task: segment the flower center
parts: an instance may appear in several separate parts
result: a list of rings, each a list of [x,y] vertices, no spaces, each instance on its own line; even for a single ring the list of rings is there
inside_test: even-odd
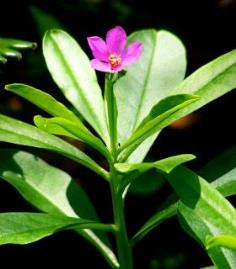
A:
[[[109,55],[108,59],[113,69],[114,68],[115,68],[120,65],[121,61],[121,57],[118,56],[114,54],[109,54]]]

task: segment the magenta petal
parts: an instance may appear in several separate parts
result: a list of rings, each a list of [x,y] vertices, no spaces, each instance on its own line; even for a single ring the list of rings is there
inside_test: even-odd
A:
[[[87,40],[90,47],[92,51],[93,57],[103,61],[107,61],[108,59],[108,51],[107,46],[105,42],[102,38],[95,36],[91,37],[88,37]]]
[[[92,68],[97,70],[100,71],[104,72],[108,72],[112,73],[113,71],[112,72],[111,67],[109,63],[106,63],[101,61],[97,59],[94,59],[90,61]]]
[[[107,32],[106,39],[106,41],[107,47],[110,53],[113,53],[117,55],[120,55],[124,49],[127,41],[127,36],[125,31],[122,27],[118,26],[116,26]]]
[[[122,54],[122,64],[124,65],[128,65],[132,64],[137,61],[140,56],[142,52],[142,49],[143,47],[141,42],[135,42],[128,46],[128,47]]]

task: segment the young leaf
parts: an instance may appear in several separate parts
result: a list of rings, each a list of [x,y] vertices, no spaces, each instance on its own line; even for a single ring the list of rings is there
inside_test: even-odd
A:
[[[91,202],[86,194],[80,186],[74,182],[68,174],[63,171],[48,164],[36,156],[26,152],[6,149],[0,149],[0,156],[5,156],[1,158],[0,167],[0,177],[1,177],[19,191],[22,196],[35,207],[40,210],[47,213],[70,217],[81,217],[85,219],[89,219],[95,221],[99,221],[95,210]],[[84,237],[96,247],[113,266],[118,264],[115,256],[109,247],[110,245],[109,241],[105,233],[96,231],[96,233],[88,229],[84,230],[78,229],[74,230]]]
[[[47,132],[58,135],[63,135],[68,136],[75,139],[78,139],[84,142],[94,148],[102,154],[107,158],[111,157],[107,149],[101,140],[93,135],[93,134],[86,129],[82,128],[81,127],[66,119],[58,117],[50,118],[50,119],[42,117],[43,116],[35,116],[34,118],[34,122],[38,128],[39,128],[46,131]]]
[[[165,173],[169,173],[177,166],[183,163],[194,159],[195,157],[194,155],[188,154],[181,154],[183,155],[178,155],[159,160],[155,162],[146,162],[134,164],[126,163],[117,163],[115,164],[115,168],[121,173],[128,173],[134,171],[138,171],[139,173],[143,173],[150,169],[155,168]]]
[[[122,150],[126,150],[121,158],[122,161],[127,159],[127,158],[137,147],[137,146],[147,138],[154,134],[166,126],[162,124],[172,116],[172,114],[179,110],[180,110],[184,107],[186,107],[197,100],[199,98],[192,95],[188,95],[182,94],[184,95],[179,95],[168,97],[161,101],[153,108],[149,114],[135,131],[132,135],[123,145],[120,149],[120,153]]]
[[[14,57],[20,60],[22,58],[22,54],[17,50],[28,49],[35,49],[37,45],[36,44],[36,43],[25,41],[21,40],[4,38],[0,38],[0,62],[4,63],[8,62],[7,61],[6,57]]]
[[[155,168],[160,172],[169,173],[177,166],[183,163],[191,160],[195,158],[195,156],[194,155],[186,154],[182,154],[184,155],[179,155],[166,158],[155,162],[145,163],[134,164],[124,163],[117,163],[116,162],[115,167],[119,173],[125,174],[122,179],[120,187],[121,190],[124,190],[128,184],[133,183],[134,179],[135,179],[141,174],[153,168]],[[144,183],[142,184],[145,184],[145,180]]]
[[[216,236],[212,237],[212,236],[207,237],[206,242],[206,248],[208,249],[213,248],[219,246],[220,246],[232,249],[236,249],[236,236],[222,235],[218,235],[220,236]]]
[[[22,145],[45,149],[56,152],[84,165],[100,175],[107,180],[108,173],[102,168],[94,161],[84,153],[75,147],[59,138],[45,132],[31,125],[18,120],[13,119],[4,115],[0,115],[0,141]]]
[[[5,244],[26,244],[34,242],[61,230],[65,229],[69,229],[73,227],[84,229],[93,227],[96,229],[104,229],[106,226],[86,220],[79,218],[73,218],[56,216],[43,213],[0,213],[0,245]]]
[[[75,40],[62,30],[50,30],[44,35],[43,46],[43,52],[49,70],[54,80],[67,98],[80,113],[91,125],[106,142],[108,142],[108,132],[103,101],[101,90],[97,82],[95,71],[91,67],[87,57]]]
[[[169,182],[179,196],[182,203],[179,204],[179,214],[182,219],[183,227],[191,234],[197,237],[204,246],[206,237],[206,236],[211,235],[213,236],[221,234],[227,234],[235,236],[236,234],[236,211],[233,207],[223,196],[201,177],[186,168],[178,167],[166,176]],[[219,249],[209,250],[208,254],[212,259],[219,269],[234,268],[236,265],[236,253],[231,251],[218,248]]]
[[[119,141],[122,145],[133,132],[141,122],[148,114],[155,104],[165,97],[184,79],[186,66],[185,48],[179,39],[168,31],[143,30],[133,33],[129,38],[129,42],[140,41],[143,43],[143,52],[138,62],[128,68],[126,75],[120,79],[118,81],[115,85],[115,93],[117,101],[118,113],[118,119]],[[157,136],[156,133],[153,137],[146,140],[137,151],[130,156],[130,162],[141,162]]]
[[[17,83],[13,83],[15,84],[10,84],[5,86],[5,89],[18,95],[24,98],[40,108],[45,111],[49,114],[56,117],[61,117],[69,120],[81,126],[83,125],[83,124],[76,115],[61,103],[55,99],[50,95],[40,90],[28,85]],[[85,125],[84,128],[86,128]]]

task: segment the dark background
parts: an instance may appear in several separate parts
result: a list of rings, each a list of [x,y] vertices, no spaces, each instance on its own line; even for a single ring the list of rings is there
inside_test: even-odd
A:
[[[34,41],[38,42],[38,50],[31,52],[24,52],[24,56],[22,61],[10,59],[6,65],[0,65],[0,87],[3,88],[6,83],[21,82],[29,84],[51,93],[58,99],[63,99],[59,91],[51,79],[43,61],[41,50],[41,35],[32,9],[37,7],[56,17],[66,30],[77,39],[86,52],[90,53],[85,38],[92,35],[104,36],[107,30],[116,25],[121,25],[130,33],[135,30],[146,28],[165,29],[172,32],[181,38],[187,48],[188,64],[188,74],[209,61],[226,52],[236,48],[235,30],[236,0],[230,0],[152,1],[123,1],[87,0],[13,1],[1,1],[0,30],[0,36]],[[190,165],[194,169],[198,169],[214,156],[235,145],[234,117],[236,110],[236,96],[234,91],[223,97],[185,119],[164,130],[150,152],[150,157],[156,159],[170,155],[182,153],[193,153],[199,158]],[[209,259],[196,242],[182,231],[176,219],[172,219],[161,226],[149,235],[134,249],[135,269],[147,268],[154,269],[198,269],[211,263]],[[0,246],[0,258],[1,264],[14,264],[16,260],[19,266],[29,268],[33,266],[32,262],[42,266],[52,265],[57,266],[67,262],[68,269],[77,262],[76,268],[108,268],[107,264],[100,257],[93,248],[82,239],[69,232],[61,232],[52,237],[44,239],[36,243],[24,246]],[[98,209],[98,214],[106,221],[112,221],[111,204],[108,190],[104,183],[86,170],[71,163],[63,158],[37,150],[36,152],[49,162],[67,170],[79,181],[89,194]],[[129,194],[127,201],[127,217],[129,225],[129,231],[132,235],[155,210],[170,190],[166,185],[159,193],[155,192],[149,195],[141,195]],[[9,93],[0,92],[0,112],[32,123],[32,117],[39,112],[35,107]],[[0,182],[0,211],[32,211],[31,207],[10,187],[5,182]],[[97,160],[102,162],[100,157],[88,151],[84,146],[79,145]],[[1,143],[2,147],[10,146]]]

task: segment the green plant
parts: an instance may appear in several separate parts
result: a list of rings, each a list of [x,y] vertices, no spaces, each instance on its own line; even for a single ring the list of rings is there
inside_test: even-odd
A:
[[[174,156],[153,162],[142,162],[162,129],[180,118],[194,111],[236,87],[236,50],[223,55],[202,67],[184,80],[186,68],[185,48],[177,37],[166,31],[144,30],[133,33],[128,39],[128,43],[141,42],[144,49],[139,60],[125,71],[118,73],[124,67],[116,69],[121,62],[117,55],[108,58],[105,63],[111,66],[106,69],[104,97],[97,82],[96,75],[89,62],[88,58],[73,38],[61,30],[50,30],[44,35],[43,46],[44,56],[49,70],[54,80],[65,96],[87,123],[89,127],[72,111],[45,92],[30,86],[18,83],[6,85],[5,89],[28,100],[49,114],[49,118],[38,115],[33,118],[36,127],[4,115],[0,115],[0,141],[49,150],[81,164],[99,175],[109,184],[111,190],[114,216],[114,223],[108,224],[102,223],[98,218],[95,210],[84,191],[73,180],[67,173],[48,164],[36,156],[21,150],[1,149],[0,176],[18,190],[23,197],[43,213],[0,213],[0,244],[23,244],[30,243],[64,229],[72,229],[92,243],[105,258],[112,268],[133,269],[132,247],[162,222],[174,215],[178,215],[181,226],[205,248],[215,266],[221,269],[236,268],[235,238],[236,234],[236,210],[224,197],[236,193],[235,166],[236,151],[233,149],[197,173],[180,165],[196,157],[189,154]],[[153,168],[170,183],[179,198],[165,200],[159,209],[140,229],[131,239],[127,234],[124,212],[125,198],[129,191],[129,187],[143,174]],[[109,169],[102,167],[90,157],[74,146],[55,135],[66,136],[83,142],[98,151],[108,161]],[[116,238],[117,254],[113,250],[107,236],[107,232],[112,232]],[[225,156],[232,161],[232,166],[224,165]],[[224,167],[218,174],[214,162],[218,162],[217,167]],[[223,248],[218,236],[229,236],[223,238]],[[211,171],[215,171],[215,175],[210,178]],[[212,180],[209,184],[206,179]]]

